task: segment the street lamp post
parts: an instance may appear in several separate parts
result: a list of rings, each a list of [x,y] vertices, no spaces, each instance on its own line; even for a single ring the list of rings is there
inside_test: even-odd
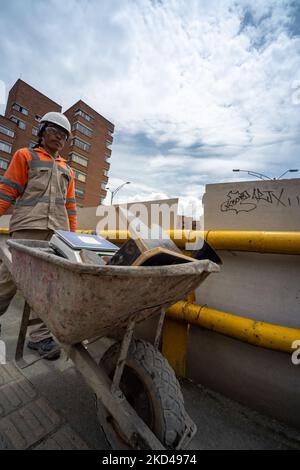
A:
[[[234,169],[231,171],[236,172],[245,172],[251,176],[257,177],[263,180],[263,179],[267,179],[272,180],[270,177],[258,172],[251,171],[251,170]]]
[[[114,196],[115,196],[117,192],[119,192],[122,187],[126,185],[132,183],[128,181],[124,183],[119,186],[114,190],[112,190],[108,187],[106,188],[111,194],[111,204],[112,206]]]
[[[284,172],[284,173],[277,178],[272,178],[268,176],[258,172],[251,171],[251,170],[234,169],[231,171],[236,172],[245,172],[251,176],[257,177],[263,180],[265,179],[272,180],[279,180],[281,177],[290,172],[297,172],[300,170],[296,169],[289,169]]]
[[[290,169],[286,171],[281,175],[277,178],[278,180],[283,176],[289,172],[297,172],[300,170],[296,169]]]

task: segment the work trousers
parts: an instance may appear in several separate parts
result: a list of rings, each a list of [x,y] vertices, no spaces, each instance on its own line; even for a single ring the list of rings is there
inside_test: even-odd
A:
[[[13,281],[12,277],[10,273],[3,262],[0,260],[0,316],[4,314],[8,308],[17,290],[16,286]],[[53,231],[49,230],[20,230],[12,233],[12,239],[48,240],[52,237]],[[30,340],[33,342],[38,342],[48,338],[53,337],[51,333],[47,328],[45,324],[43,324],[36,327],[31,327],[30,336]],[[32,318],[37,318],[33,311]]]

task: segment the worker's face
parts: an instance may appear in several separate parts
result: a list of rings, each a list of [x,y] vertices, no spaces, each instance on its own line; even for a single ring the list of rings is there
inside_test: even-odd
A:
[[[63,148],[67,140],[68,136],[66,132],[61,128],[53,124],[49,124],[46,128],[43,134],[44,143],[47,148],[54,152],[60,152]]]

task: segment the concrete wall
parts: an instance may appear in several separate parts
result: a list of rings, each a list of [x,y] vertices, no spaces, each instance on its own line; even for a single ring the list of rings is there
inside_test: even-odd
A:
[[[210,184],[206,186],[206,191],[203,197],[204,215],[204,226],[205,230],[245,230],[292,231],[300,229],[300,179],[293,179],[289,180],[265,181],[248,181],[235,183],[215,184]]]
[[[186,365],[186,374],[191,379],[259,411],[300,428],[300,367],[292,364],[290,354],[273,351],[250,345],[234,339],[192,325],[189,335]],[[261,321],[300,329],[300,256],[264,254],[230,251],[218,251],[224,263],[220,273],[211,275],[196,292],[197,304],[204,304],[211,308]],[[213,185],[207,185],[204,200],[204,222],[205,230],[259,230],[300,231],[300,179],[269,182],[264,181]]]
[[[247,344],[242,342],[192,325],[190,329],[188,344],[186,375],[195,381],[251,408],[300,429],[300,408],[299,404],[300,382],[300,366],[293,365],[289,354],[269,350]]]
[[[197,304],[206,304],[211,308],[250,318],[256,320],[300,329],[300,256],[264,254],[254,253],[217,251],[224,262],[220,273],[210,275],[208,279],[204,282],[196,294]]]
[[[189,335],[186,365],[186,375],[193,380],[243,404],[300,429],[300,409],[299,405],[300,383],[300,367],[292,364],[290,354],[263,349],[192,325]],[[197,304],[206,304],[212,308],[260,321],[300,329],[300,307],[299,303],[300,293],[300,256],[279,255],[218,251],[224,263],[220,273],[211,275],[196,292]]]

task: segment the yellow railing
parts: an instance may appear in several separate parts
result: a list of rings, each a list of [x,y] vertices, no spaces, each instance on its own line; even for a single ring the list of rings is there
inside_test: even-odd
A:
[[[263,253],[294,254],[300,254],[300,232],[268,231],[203,231],[181,230],[171,230],[167,232],[178,247],[185,249],[187,243],[194,243],[200,237],[204,238],[215,250],[224,250],[245,251]],[[129,231],[110,230],[98,232],[99,234],[107,238],[112,242],[118,244],[123,243],[130,238]],[[2,227],[0,234],[8,235],[8,229]],[[96,233],[92,230],[77,230],[81,233]]]
[[[180,301],[167,310],[168,317],[174,319],[203,327],[214,331],[243,341],[248,343],[266,348],[290,353],[293,351],[292,344],[296,340],[300,341],[300,329],[295,329],[254,320],[240,316],[211,309],[205,306],[201,306],[190,303],[186,301]]]

